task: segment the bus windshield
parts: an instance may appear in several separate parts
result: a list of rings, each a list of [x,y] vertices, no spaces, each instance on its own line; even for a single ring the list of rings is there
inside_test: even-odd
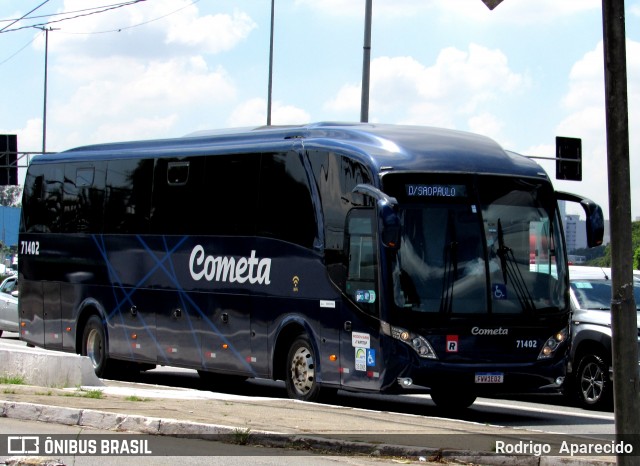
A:
[[[402,225],[401,244],[392,264],[393,296],[395,307],[407,312],[450,314],[496,314],[513,315],[563,312],[567,310],[563,245],[556,206],[550,186],[545,182],[533,182],[496,177],[476,177],[444,183],[441,176],[436,182],[406,175],[389,179],[386,185],[399,201],[399,213]]]

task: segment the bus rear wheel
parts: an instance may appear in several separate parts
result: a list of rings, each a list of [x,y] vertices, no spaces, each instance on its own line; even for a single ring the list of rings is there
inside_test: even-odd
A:
[[[97,316],[93,314],[88,320],[84,328],[81,352],[82,356],[87,356],[90,360],[93,366],[95,372],[98,377],[103,377],[107,372],[107,365],[108,359],[106,345],[106,334],[101,319]]]
[[[320,388],[316,376],[317,375],[316,356],[310,340],[305,334],[295,339],[290,347],[287,358],[286,367],[286,388],[289,397],[305,401],[314,401],[319,398]]]

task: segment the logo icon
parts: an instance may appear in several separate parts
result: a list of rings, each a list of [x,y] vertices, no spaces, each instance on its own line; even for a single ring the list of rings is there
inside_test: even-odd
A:
[[[298,276],[294,276],[292,279],[293,287],[293,292],[298,292],[299,290],[298,286],[300,281],[300,280]]]
[[[11,455],[16,454],[26,455],[33,454],[40,454],[40,448],[39,446],[40,440],[39,436],[8,436],[7,440],[8,442],[7,449],[7,453]]]
[[[458,335],[447,335],[446,338],[446,352],[458,352],[458,345],[459,339]]]

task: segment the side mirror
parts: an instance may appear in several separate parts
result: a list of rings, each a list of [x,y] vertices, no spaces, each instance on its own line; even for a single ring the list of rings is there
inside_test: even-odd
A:
[[[373,186],[365,184],[359,184],[353,190],[354,193],[358,193],[366,195],[376,199],[379,227],[380,240],[385,247],[397,250],[400,246],[401,230],[401,224],[397,212],[397,199],[389,196]]]
[[[377,202],[378,206],[379,219],[380,225],[380,238],[384,246],[389,248],[396,249],[400,248],[401,230],[400,220],[397,214],[397,204],[391,204],[384,200],[380,200]]]
[[[556,196],[557,200],[561,200],[578,203],[583,207],[586,215],[586,223],[587,245],[590,248],[602,245],[604,234],[604,218],[602,210],[599,205],[587,198],[570,193],[560,191],[556,191]]]

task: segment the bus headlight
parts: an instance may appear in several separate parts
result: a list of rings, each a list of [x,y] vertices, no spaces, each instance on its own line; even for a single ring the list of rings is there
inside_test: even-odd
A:
[[[542,348],[538,356],[538,359],[547,359],[553,357],[556,351],[561,345],[568,337],[568,327],[563,329],[559,332],[550,337],[545,343]]]
[[[433,349],[427,340],[423,337],[421,335],[415,334],[403,328],[393,326],[383,321],[381,323],[381,332],[386,335],[390,336],[395,339],[399,340],[411,347],[421,358],[434,359],[438,359]]]

